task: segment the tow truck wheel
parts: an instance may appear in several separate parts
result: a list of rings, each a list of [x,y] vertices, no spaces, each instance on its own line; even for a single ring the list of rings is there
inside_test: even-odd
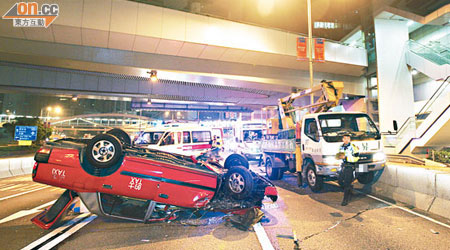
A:
[[[235,198],[240,200],[245,199],[250,197],[252,192],[253,186],[253,179],[251,174],[248,169],[242,166],[233,166],[228,171],[225,177],[225,192]]]
[[[360,175],[357,177],[358,182],[362,184],[368,184],[372,182],[374,178],[374,173],[375,172],[371,171],[370,172],[362,174],[358,174]]]
[[[131,139],[129,135],[124,131],[120,129],[116,128],[115,128],[105,132],[108,134],[110,134],[116,137],[125,145],[131,145]]]
[[[318,192],[322,189],[323,185],[323,177],[316,174],[316,172],[314,164],[309,161],[307,164],[306,173],[306,179],[308,184],[310,188],[313,192]]]
[[[122,154],[122,145],[120,141],[116,136],[109,134],[99,134],[90,140],[87,145],[86,150],[86,157],[89,163],[98,168],[107,168],[112,166],[118,162],[121,158]]]
[[[278,180],[282,178],[284,173],[281,168],[274,168],[273,165],[274,164],[271,157],[268,157],[265,162],[265,168],[267,177],[271,180]]]

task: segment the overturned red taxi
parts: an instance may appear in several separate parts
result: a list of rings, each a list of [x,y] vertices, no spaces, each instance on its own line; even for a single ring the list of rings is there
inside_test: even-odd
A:
[[[52,207],[33,218],[32,222],[47,230],[60,219],[71,203],[79,197],[91,212],[96,214],[145,222],[174,219],[179,210],[210,210],[244,214],[249,209],[261,207],[265,195],[276,202],[278,192],[271,182],[242,166],[234,166],[226,169],[216,162],[210,160],[204,155],[197,157],[192,157],[132,146],[129,136],[122,130],[114,129],[104,134],[100,134],[91,139],[64,139],[49,143],[38,151],[35,156],[36,163],[33,170],[33,181],[67,189]]]

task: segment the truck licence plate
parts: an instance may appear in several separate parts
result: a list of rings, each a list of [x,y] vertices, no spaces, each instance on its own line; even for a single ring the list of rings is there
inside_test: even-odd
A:
[[[356,172],[361,173],[368,172],[368,165],[366,164],[359,164],[357,168],[356,167]]]

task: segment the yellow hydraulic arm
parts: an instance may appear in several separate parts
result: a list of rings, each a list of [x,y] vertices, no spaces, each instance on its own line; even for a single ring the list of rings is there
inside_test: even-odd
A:
[[[322,80],[321,84],[309,89],[303,90],[280,99],[278,103],[280,116],[281,118],[288,117],[293,118],[291,114],[298,110],[309,109],[313,109],[313,113],[325,112],[333,107],[337,106],[342,96],[344,86],[343,82],[337,81],[330,81]],[[292,105],[295,100],[299,98],[313,94],[319,92],[320,92],[320,96],[318,100],[314,103],[306,106],[295,107]]]

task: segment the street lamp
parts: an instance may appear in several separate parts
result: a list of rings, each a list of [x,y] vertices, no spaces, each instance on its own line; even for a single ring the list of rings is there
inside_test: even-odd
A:
[[[55,112],[56,114],[60,114],[62,110],[61,107],[55,107]]]

